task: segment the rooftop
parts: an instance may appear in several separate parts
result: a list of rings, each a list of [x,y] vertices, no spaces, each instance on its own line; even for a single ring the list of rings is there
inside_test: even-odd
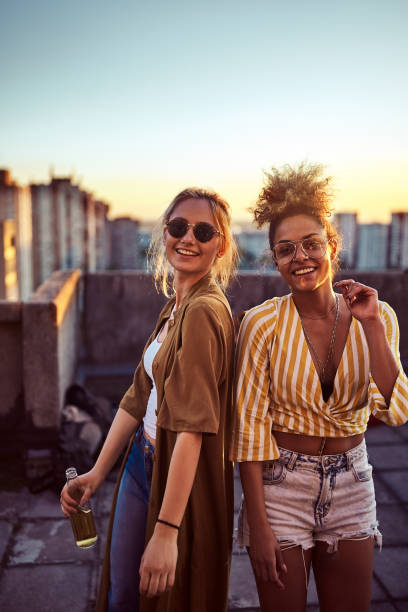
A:
[[[114,472],[96,495],[93,504],[99,538],[95,547],[87,550],[78,549],[75,544],[70,524],[61,514],[58,494],[48,489],[35,495],[16,477],[11,478],[3,469],[2,478],[3,489],[0,493],[0,609],[15,612],[66,612],[69,608],[80,612],[90,612],[94,610],[109,513],[115,478]],[[398,428],[379,425],[368,429],[366,436],[370,460],[373,465],[380,529],[383,535],[383,550],[375,549],[374,573],[371,612],[408,611],[408,584],[406,577],[408,562],[408,491],[406,486],[408,475],[408,425]],[[247,553],[235,549],[233,553],[229,601],[229,611],[259,611],[259,603]],[[313,575],[308,588],[308,611],[319,610]],[[238,510],[241,494],[239,476],[235,477],[235,515]]]
[[[58,271],[25,303],[0,302],[0,356],[2,364],[0,415],[0,608],[17,612],[62,612],[74,605],[78,611],[90,612],[94,606],[115,477],[113,473],[93,501],[99,539],[94,549],[84,551],[76,548],[69,522],[61,515],[55,475],[59,467],[52,463],[57,445],[66,388],[73,381],[81,382],[88,389],[113,403],[118,400],[129,383],[141,349],[163,301],[154,291],[150,275],[143,272],[105,272],[82,275],[77,271]],[[398,428],[376,425],[368,428],[367,437],[370,460],[373,465],[383,550],[375,552],[375,569],[371,610],[380,612],[408,610],[408,584],[405,577],[408,564],[408,494],[406,488],[408,469],[408,425]],[[406,316],[406,297],[408,293],[408,274],[401,272],[360,273],[351,277],[377,288],[380,296],[394,307],[399,318],[401,334],[401,355],[404,365],[408,365],[408,322]],[[259,274],[240,274],[228,294],[235,315],[269,297],[288,292],[277,273]],[[232,568],[229,609],[252,611],[260,609],[247,553],[234,549]],[[29,457],[40,457],[35,468],[45,484],[41,492],[34,494],[28,467]],[[316,591],[312,577],[308,593],[308,610],[318,610]],[[235,509],[237,513],[241,492],[239,478],[235,476]]]

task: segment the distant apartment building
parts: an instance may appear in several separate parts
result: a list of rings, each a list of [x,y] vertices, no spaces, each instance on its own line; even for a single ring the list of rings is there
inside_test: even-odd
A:
[[[359,231],[358,247],[357,260],[357,268],[363,270],[378,270],[387,268],[388,241],[389,227],[388,225],[376,223],[370,224],[359,224]]]
[[[33,271],[34,287],[38,286],[48,278],[56,268],[55,265],[55,252],[56,248],[55,243],[56,239],[54,227],[54,201],[52,191],[48,185],[31,185],[32,209],[33,247]]]
[[[389,257],[388,266],[391,268],[408,268],[408,212],[394,212],[392,214],[389,232]]]
[[[11,179],[10,172],[4,169],[0,169],[0,221],[11,220],[15,222],[15,233],[16,265],[18,289],[18,299],[23,300],[27,298],[31,293],[33,289],[32,256],[32,241],[31,200],[29,187],[20,187]]]
[[[109,236],[107,215],[110,207],[104,202],[95,200],[92,195],[73,183],[71,177],[53,178],[49,184],[33,184],[28,187],[20,187],[11,179],[9,170],[0,169],[0,221],[14,221],[16,269],[18,287],[17,298],[6,298],[24,300],[57,269],[79,268],[86,272],[105,269],[109,263]],[[5,262],[3,250],[0,252],[2,262],[0,282],[2,287],[2,295],[6,293],[15,296],[15,290],[5,289]],[[11,226],[1,225],[3,243],[10,236]],[[13,277],[9,271],[8,282]],[[12,266],[9,260],[7,267]],[[9,247],[7,253],[11,252]]]
[[[96,211],[95,202],[91,194],[87,193],[84,193],[84,240],[83,245],[84,265],[84,269],[90,272],[96,270]]]
[[[139,269],[145,267],[145,257],[144,250],[141,244],[140,237],[140,222],[129,217],[119,217],[110,221],[111,245],[111,261],[110,265],[111,269],[123,270],[126,269]]]
[[[272,265],[272,260],[267,233],[264,231],[255,230],[249,231],[236,232],[234,235],[240,254],[240,260],[239,267],[242,269],[248,269],[257,268],[268,262]]]
[[[5,300],[19,300],[19,293],[17,267],[16,229],[16,224],[14,220],[10,219],[0,221],[0,299]]]
[[[109,267],[111,246],[110,245],[110,237],[109,224],[107,220],[107,216],[109,211],[109,206],[105,203],[101,201],[95,201],[95,264],[96,270],[103,270]]]
[[[93,271],[106,268],[107,236],[107,214],[110,207],[103,202],[94,200],[92,195],[73,184],[70,177],[53,178],[49,185],[31,185],[31,193],[33,205],[33,262],[35,287],[46,280],[53,270],[60,269],[79,268],[85,271]]]
[[[341,268],[346,269],[352,269],[356,267],[357,261],[358,231],[359,226],[357,220],[357,213],[336,213],[334,216],[334,224],[342,237],[342,249],[340,255]]]

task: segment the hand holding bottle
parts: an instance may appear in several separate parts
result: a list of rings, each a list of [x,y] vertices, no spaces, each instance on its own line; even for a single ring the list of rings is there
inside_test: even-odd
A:
[[[88,472],[77,477],[78,483],[74,486],[67,482],[62,489],[60,498],[61,508],[64,515],[69,519],[77,510],[79,505],[84,505],[89,502],[91,497],[102,484],[95,471],[94,468]]]
[[[80,478],[77,473],[76,468],[72,467],[66,470],[67,482],[61,493],[61,507],[64,514],[70,518],[73,531],[77,546],[84,548],[88,548],[94,545],[97,539],[97,535],[92,512],[89,502],[92,491],[91,486],[86,483],[86,473],[85,478]]]

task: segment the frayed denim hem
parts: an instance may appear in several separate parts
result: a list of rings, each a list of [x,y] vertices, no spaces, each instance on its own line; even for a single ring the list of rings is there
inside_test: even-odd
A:
[[[334,533],[332,534],[328,533],[316,538],[316,541],[322,541],[328,543],[327,553],[336,553],[338,550],[339,540],[362,540],[373,537],[376,544],[379,548],[381,553],[382,547],[382,535],[378,528],[378,520],[376,523],[368,528],[354,532],[347,532],[340,534]]]

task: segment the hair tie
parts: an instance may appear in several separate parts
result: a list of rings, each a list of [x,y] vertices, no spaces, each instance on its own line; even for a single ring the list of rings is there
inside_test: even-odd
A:
[[[180,528],[180,527],[174,524],[162,519],[158,518],[157,521],[159,523],[161,523],[168,526],[173,528],[177,530],[181,529]]]

